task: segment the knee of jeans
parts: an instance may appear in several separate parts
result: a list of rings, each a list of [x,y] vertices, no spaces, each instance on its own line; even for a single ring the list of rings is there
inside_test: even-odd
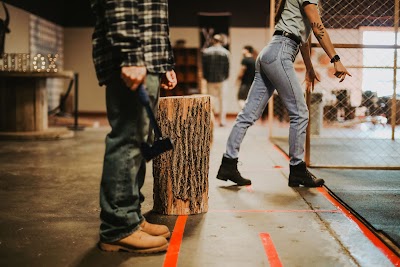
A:
[[[295,113],[291,113],[289,114],[290,122],[293,123],[298,124],[302,124],[306,123],[307,125],[309,117],[308,116],[308,112],[297,112]]]
[[[250,114],[239,113],[238,117],[237,115],[237,120],[236,120],[238,124],[244,125],[246,126],[250,126],[254,124],[256,120],[256,118]]]
[[[290,118],[296,119],[296,118],[302,121],[308,119],[308,116],[309,114],[307,106],[305,104],[303,105],[298,106],[295,108],[288,109],[289,114]]]

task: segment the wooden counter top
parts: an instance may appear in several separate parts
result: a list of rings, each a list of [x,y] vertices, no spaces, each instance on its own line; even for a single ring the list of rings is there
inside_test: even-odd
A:
[[[0,77],[23,77],[36,78],[34,77],[41,78],[62,78],[73,79],[74,77],[74,73],[73,71],[69,71],[49,72],[29,72],[9,71],[0,71]]]

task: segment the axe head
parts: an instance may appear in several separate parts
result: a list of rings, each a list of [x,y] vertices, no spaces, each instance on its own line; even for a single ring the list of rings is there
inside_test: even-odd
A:
[[[141,150],[143,157],[147,160],[145,161],[149,161],[159,155],[174,148],[172,140],[168,137],[163,137],[165,138],[159,138],[154,141],[153,145],[150,146],[150,145],[144,142],[141,146]]]

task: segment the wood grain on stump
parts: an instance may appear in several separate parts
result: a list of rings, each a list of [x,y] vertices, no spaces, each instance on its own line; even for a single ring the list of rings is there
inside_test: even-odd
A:
[[[194,95],[196,96],[173,97],[166,97],[160,98],[159,110],[157,116],[158,123],[164,136],[168,136],[174,141],[174,150],[162,154],[153,160],[153,166],[154,186],[153,191],[154,205],[153,210],[158,213],[172,215],[183,215],[203,213],[208,211],[208,180],[209,164],[211,129],[210,125],[211,119],[210,97],[207,95]]]

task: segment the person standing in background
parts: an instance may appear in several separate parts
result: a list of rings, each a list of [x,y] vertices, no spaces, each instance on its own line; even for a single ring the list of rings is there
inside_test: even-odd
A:
[[[105,251],[117,251],[121,250],[138,253],[153,253],[167,250],[170,231],[165,225],[152,224],[146,221],[141,211],[141,204],[144,200],[144,196],[141,192],[145,177],[146,167],[146,162],[141,153],[139,145],[143,142],[150,142],[152,138],[149,122],[145,109],[139,101],[136,89],[142,84],[146,86],[154,112],[158,110],[159,90],[160,84],[163,89],[173,89],[177,83],[176,76],[173,69],[174,60],[169,38],[168,11],[168,0],[91,0],[91,6],[96,19],[95,29],[92,37],[93,49],[93,59],[99,84],[106,86],[106,99],[107,115],[112,131],[107,135],[100,191],[101,222],[99,248]]]
[[[244,46],[242,50],[243,58],[241,62],[241,67],[240,71],[238,75],[238,80],[240,83],[240,85],[238,93],[238,99],[241,110],[243,108],[249,91],[255,75],[255,65],[254,50],[252,46],[247,45],[245,46]]]
[[[219,33],[213,36],[212,46],[209,47],[203,50],[202,57],[202,66],[203,76],[207,83],[207,93],[211,95],[213,99],[212,102],[212,107],[215,114],[215,105],[216,100],[218,101],[219,111],[220,126],[224,126],[226,123],[226,111],[224,105],[224,97],[227,84],[226,80],[228,79],[229,75],[230,62],[229,57],[230,57],[230,53],[227,49],[223,47],[223,38]]]

